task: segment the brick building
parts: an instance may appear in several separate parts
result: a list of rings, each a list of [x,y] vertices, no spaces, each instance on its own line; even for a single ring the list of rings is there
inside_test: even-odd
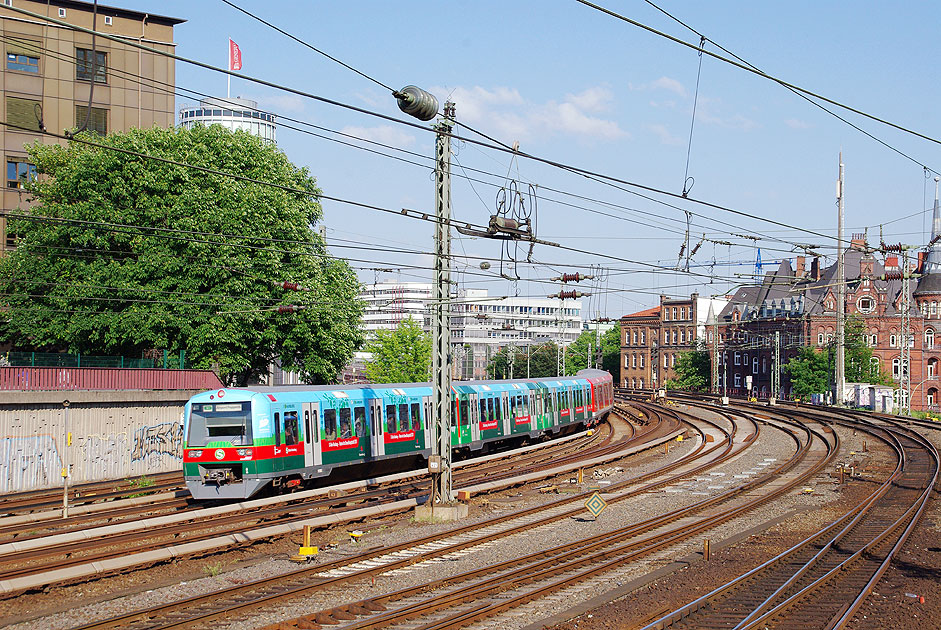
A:
[[[838,303],[837,264],[822,269],[816,257],[807,268],[804,257],[797,257],[793,268],[790,260],[783,260],[776,270],[765,275],[762,284],[740,288],[718,316],[720,388],[733,395],[772,396],[773,373],[777,369],[779,376],[778,397],[789,397],[793,388],[783,367],[804,345],[824,350],[834,341]],[[909,346],[911,407],[917,409],[938,408],[940,388],[938,364],[941,354],[935,340],[941,325],[941,243],[933,244],[927,255],[909,263],[908,271],[901,268],[898,256],[887,256],[880,262],[861,235],[854,235],[844,255],[845,315],[863,320],[865,340],[872,351],[872,362],[896,383],[896,404],[905,404],[906,393],[897,388],[905,367],[902,356],[903,343]],[[904,296],[901,272],[923,272],[920,279],[908,281],[908,296]],[[941,218],[936,198],[932,236],[941,235]],[[907,336],[903,331],[903,314],[906,310],[909,318]]]
[[[726,299],[700,297],[696,292],[688,298],[669,298],[661,294],[659,306],[625,316],[620,319],[621,333],[621,357],[620,384],[625,387],[636,388],[656,388],[675,376],[674,367],[680,353],[694,349],[698,338],[706,338],[706,321],[712,309],[720,309],[726,304]]]

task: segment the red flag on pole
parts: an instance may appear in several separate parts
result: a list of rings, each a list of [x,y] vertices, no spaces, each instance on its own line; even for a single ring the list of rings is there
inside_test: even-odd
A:
[[[233,40],[229,39],[229,71],[237,71],[242,69],[242,61],[240,48],[238,46]]]

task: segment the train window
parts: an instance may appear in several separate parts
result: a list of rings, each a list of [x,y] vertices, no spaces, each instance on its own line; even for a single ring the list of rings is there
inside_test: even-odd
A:
[[[354,427],[355,435],[362,436],[366,434],[366,416],[365,407],[354,407]]]
[[[340,438],[344,439],[353,437],[353,430],[351,422],[351,408],[343,408],[339,410],[340,425]]]
[[[410,406],[411,412],[411,429],[417,431],[421,430],[420,404],[416,402],[412,402]]]
[[[305,441],[309,443],[311,442],[311,431],[310,414],[309,410],[304,410],[304,416]]]
[[[387,432],[391,433],[395,433],[397,431],[396,422],[396,412],[395,405],[386,405],[386,422]]]
[[[464,420],[466,425],[468,423],[469,415],[469,404],[466,397],[461,399],[459,403],[460,409],[460,417]]]
[[[293,445],[299,442],[298,411],[285,411],[284,416],[285,444],[288,445]]]
[[[336,410],[330,409],[325,409],[323,412],[323,421],[321,426],[322,438],[328,440],[333,440],[337,439],[337,433]]]
[[[251,416],[251,402],[239,402],[239,403],[209,404],[194,404],[190,407],[187,443],[191,446],[204,446],[213,441],[226,440],[235,445],[252,445]]]
[[[479,422],[485,422],[487,418],[486,417],[486,399],[481,398],[479,401],[479,406],[480,410],[479,415]]]
[[[274,413],[274,422],[275,442],[276,446],[281,446],[281,434],[282,428],[280,416],[280,413]]]
[[[494,400],[491,398],[487,400],[487,420],[489,421],[495,419],[494,406]]]
[[[409,426],[409,407],[407,403],[402,403],[398,405],[399,417],[399,424],[400,430],[408,430]]]

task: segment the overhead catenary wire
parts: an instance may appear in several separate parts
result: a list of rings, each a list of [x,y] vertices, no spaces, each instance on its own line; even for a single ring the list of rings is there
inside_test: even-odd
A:
[[[784,85],[785,88],[806,101],[894,152],[925,169],[934,172],[918,160],[862,128],[816,101],[807,94],[791,86]],[[721,50],[755,70],[761,72],[757,67],[703,34],[659,6],[650,0],[644,0],[651,6],[671,19],[700,37],[702,41],[708,41]]]
[[[775,77],[747,64],[704,50],[704,54],[728,64],[814,98],[818,99],[884,125],[891,127],[897,130],[917,137],[935,144],[941,144],[941,140],[891,122],[848,105]],[[579,3],[646,31],[685,47],[697,50],[697,46],[651,27],[587,0],[574,0]]]
[[[430,133],[435,132],[428,127],[308,92],[226,69],[147,46],[130,40],[126,40],[103,33],[98,33],[99,36],[136,48],[210,70],[283,91],[331,105]],[[484,135],[488,139],[498,144],[490,144],[470,138],[447,134],[453,138],[503,152],[521,156],[551,166],[579,174],[602,179],[677,199],[683,199],[679,193],[674,193],[609,175],[603,174],[550,159],[519,151]],[[687,201],[704,207],[729,213],[805,233],[812,234],[830,240],[836,240],[836,237],[809,230],[744,211],[689,197]],[[88,29],[17,7],[2,6],[1,9],[17,12],[41,20],[45,20],[63,27],[82,32],[91,33]],[[706,51],[712,56],[720,57]]]

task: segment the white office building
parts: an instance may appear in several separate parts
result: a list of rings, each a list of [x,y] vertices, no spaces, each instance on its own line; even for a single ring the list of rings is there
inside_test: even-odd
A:
[[[504,297],[491,298],[486,289],[469,289],[460,291],[451,298],[451,333],[453,377],[462,380],[479,380],[487,378],[486,371],[490,358],[505,346],[512,346],[524,353],[529,345],[537,345],[550,341],[567,345],[575,341],[582,331],[581,300],[561,300],[554,298]],[[365,286],[359,298],[366,302],[363,324],[367,332],[382,329],[392,330],[404,319],[409,317],[420,323],[425,331],[430,333],[432,328],[431,304],[433,293],[432,283],[404,282],[377,282]]]
[[[235,98],[207,98],[200,101],[199,107],[187,107],[181,109],[179,123],[182,127],[189,128],[197,124],[207,126],[218,124],[233,131],[241,129],[276,144],[276,124],[274,115],[259,110],[256,101],[237,97]]]

